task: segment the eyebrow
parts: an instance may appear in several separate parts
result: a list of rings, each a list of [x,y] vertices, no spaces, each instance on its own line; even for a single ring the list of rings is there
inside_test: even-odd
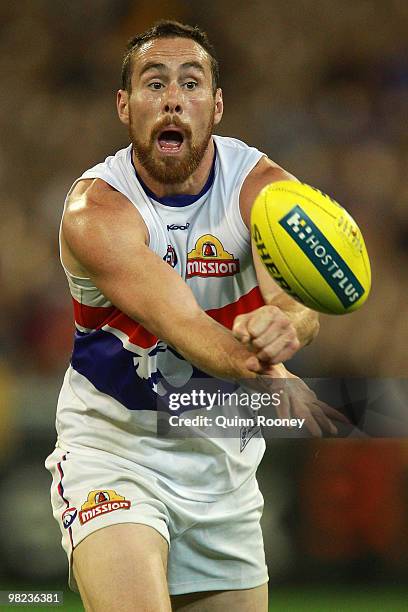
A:
[[[139,77],[150,70],[156,70],[160,72],[164,72],[168,69],[166,65],[162,63],[151,62],[147,62],[141,71]],[[191,62],[186,62],[181,65],[181,68],[185,70],[193,68],[201,72],[204,76],[205,72],[203,67],[198,61],[193,61]]]
[[[203,74],[205,74],[203,66],[198,62],[197,61],[193,61],[191,62],[187,62],[182,64],[181,67],[183,69],[188,69],[193,68],[197,70]]]
[[[166,69],[166,67],[163,63],[147,62],[140,72],[140,76],[141,76],[146,72],[150,70],[154,70],[155,69],[159,71],[162,71]]]

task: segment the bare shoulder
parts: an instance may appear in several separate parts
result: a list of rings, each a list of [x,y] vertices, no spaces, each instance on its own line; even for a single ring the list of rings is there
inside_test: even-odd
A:
[[[135,241],[147,244],[148,240],[148,232],[142,217],[136,208],[125,196],[101,179],[87,179],[78,182],[68,196],[63,216],[61,228],[61,253],[64,264],[71,273],[78,275],[83,275],[87,266],[93,263],[94,257],[97,261],[123,241],[128,241],[130,234]]]
[[[250,214],[253,203],[256,197],[263,187],[276,181],[289,180],[298,181],[295,177],[264,155],[259,161],[246,178],[242,187],[240,195],[240,205],[241,215],[248,228],[250,224]]]
[[[133,205],[123,194],[119,192],[110,185],[101,179],[84,179],[78,181],[68,196],[65,211],[69,213],[72,218],[77,214],[84,216],[86,214],[92,215],[101,214],[99,215],[108,214],[112,211],[125,211],[134,209]]]
[[[101,229],[105,226],[113,229],[130,224],[134,230],[148,234],[142,216],[128,198],[101,179],[87,179],[78,182],[69,195],[64,212],[62,228],[67,240],[73,231],[90,231],[93,227]]]

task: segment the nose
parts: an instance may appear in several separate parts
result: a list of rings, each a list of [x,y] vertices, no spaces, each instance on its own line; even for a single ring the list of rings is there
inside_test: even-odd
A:
[[[163,109],[165,113],[176,114],[182,114],[181,94],[178,87],[174,83],[168,86],[166,92],[166,96],[165,96]]]

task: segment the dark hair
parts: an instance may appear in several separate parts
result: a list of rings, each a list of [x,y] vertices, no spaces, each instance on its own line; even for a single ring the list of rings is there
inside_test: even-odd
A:
[[[185,25],[173,20],[161,20],[157,22],[148,30],[131,38],[128,42],[124,56],[122,66],[122,88],[129,92],[131,91],[132,59],[133,53],[148,41],[159,38],[167,38],[178,37],[191,39],[198,43],[208,54],[210,61],[212,76],[213,93],[217,90],[219,79],[219,67],[214,48],[209,41],[207,34],[202,30],[196,26]]]

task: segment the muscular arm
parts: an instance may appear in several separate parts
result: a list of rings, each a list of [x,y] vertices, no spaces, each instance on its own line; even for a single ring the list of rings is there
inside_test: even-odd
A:
[[[297,337],[301,347],[305,346],[311,342],[316,336],[319,330],[319,322],[318,313],[307,308],[292,298],[279,287],[267,272],[260,259],[258,253],[254,244],[252,243],[253,258],[260,289],[266,304],[270,306],[274,306],[280,309],[290,320],[296,332]]]
[[[275,282],[267,272],[261,262],[255,246],[252,244],[253,260],[261,292],[267,305],[276,307],[289,319],[295,331],[299,344],[298,348],[309,344],[317,334],[319,329],[318,313],[307,308],[286,294]],[[268,159],[264,156],[246,179],[241,191],[240,202],[241,214],[246,225],[250,229],[250,213],[255,198],[263,187],[273,182],[283,180],[296,180],[294,177]],[[269,309],[270,313],[274,312]]]
[[[261,369],[258,359],[244,346],[234,338],[231,332],[213,320],[200,308],[188,286],[176,272],[147,246],[147,229],[138,211],[127,199],[102,181],[98,180],[80,182],[69,197],[62,224],[62,253],[65,265],[73,274],[89,277],[107,298],[119,309],[133,319],[139,322],[149,331],[173,347],[186,359],[210,375],[228,379],[250,378],[255,376],[254,371]]]

